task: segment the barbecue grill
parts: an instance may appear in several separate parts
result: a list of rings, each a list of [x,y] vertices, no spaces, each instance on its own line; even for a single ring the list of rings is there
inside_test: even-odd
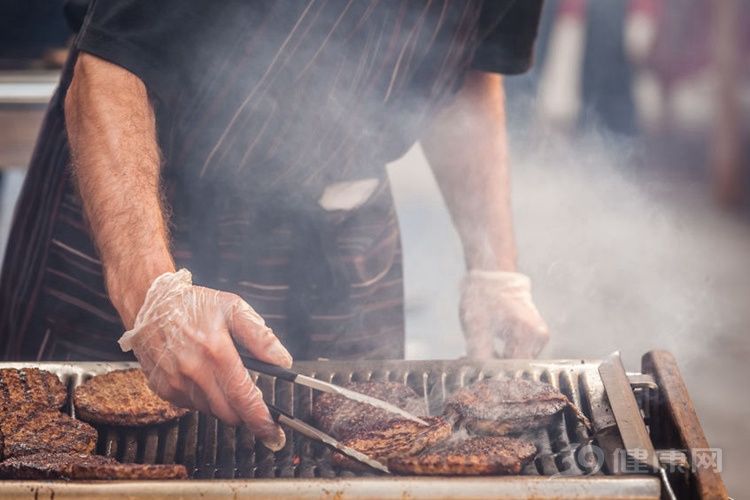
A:
[[[297,371],[338,385],[349,381],[386,380],[406,383],[425,398],[432,413],[439,413],[444,399],[456,389],[486,377],[513,377],[544,381],[557,387],[592,420],[592,432],[567,408],[549,428],[531,435],[540,453],[517,477],[422,477],[390,476],[342,470],[332,467],[329,450],[288,430],[286,448],[276,453],[267,450],[247,431],[226,426],[207,415],[192,413],[175,422],[144,428],[98,426],[97,452],[127,462],[185,464],[192,478],[184,481],[109,481],[87,482],[40,481],[0,481],[0,496],[39,498],[183,497],[324,498],[610,498],[658,499],[667,496],[662,479],[644,466],[644,450],[653,449],[678,498],[722,498],[727,496],[720,475],[711,467],[695,461],[696,452],[707,453],[709,448],[673,357],[666,352],[649,352],[642,359],[642,373],[626,375],[619,362],[612,366],[623,375],[616,386],[600,373],[601,361],[573,360],[529,361],[518,360],[468,361],[323,361],[294,363]],[[260,374],[256,380],[268,401],[299,418],[310,418],[313,390]],[[70,391],[95,374],[132,367],[134,363],[56,362],[28,363],[0,363],[0,368],[36,367],[58,373]],[[75,408],[69,403],[65,410],[75,416]],[[635,394],[637,405],[626,405]]]

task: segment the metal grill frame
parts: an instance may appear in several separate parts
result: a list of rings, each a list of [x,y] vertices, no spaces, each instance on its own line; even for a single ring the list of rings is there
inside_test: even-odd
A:
[[[176,422],[145,428],[98,426],[99,436],[97,452],[125,461],[152,463],[184,463],[192,473],[193,480],[162,483],[152,482],[121,483],[129,495],[137,496],[140,490],[169,496],[178,492],[211,495],[229,491],[261,495],[269,482],[280,496],[328,496],[326,492],[346,492],[358,498],[384,498],[392,496],[434,497],[439,490],[446,495],[466,494],[468,498],[499,497],[505,493],[514,498],[523,490],[543,498],[659,498],[660,485],[656,478],[645,476],[613,477],[601,473],[588,475],[578,466],[574,452],[588,437],[585,428],[567,411],[550,433],[545,432],[534,438],[541,455],[517,477],[449,478],[376,477],[331,469],[329,451],[288,430],[287,447],[274,454],[255,441],[250,433],[225,426],[209,416],[192,413]],[[483,378],[505,376],[545,381],[559,388],[591,419],[598,438],[609,435],[612,443],[600,442],[600,446],[618,447],[617,430],[597,369],[598,361],[574,360],[547,361],[495,360],[480,363],[466,360],[436,361],[400,361],[324,361],[296,363],[294,368],[301,373],[339,384],[350,381],[386,380],[406,383],[427,399],[432,414],[439,412],[443,399],[457,388]],[[308,418],[312,407],[313,390],[261,375],[256,380],[267,399],[283,409],[303,418]],[[57,373],[64,381],[69,391],[95,374],[138,366],[134,363],[71,362],[43,362],[39,363],[0,363],[0,367],[36,367]],[[0,496],[17,488],[42,492],[50,484],[31,481],[1,481]],[[96,488],[96,484],[66,483],[54,483],[54,494],[86,494],[85,487]],[[75,410],[69,402],[65,409],[75,416]],[[299,465],[293,463],[296,456],[300,456]]]

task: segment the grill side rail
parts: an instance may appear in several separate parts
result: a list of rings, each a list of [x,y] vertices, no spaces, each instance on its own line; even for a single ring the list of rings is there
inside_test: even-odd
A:
[[[700,455],[711,457],[711,449],[701,426],[695,409],[673,354],[666,351],[655,350],[645,354],[642,359],[642,371],[653,376],[660,391],[650,391],[645,405],[650,417],[650,429],[653,442],[658,447],[665,449],[675,449],[686,450],[691,472],[690,474],[681,474],[682,483],[675,481],[682,494],[681,498],[710,499],[727,499],[729,496],[718,469],[709,463],[701,464],[692,461]]]

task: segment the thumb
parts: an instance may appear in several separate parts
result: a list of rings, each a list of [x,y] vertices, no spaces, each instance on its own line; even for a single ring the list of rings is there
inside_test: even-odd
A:
[[[293,359],[290,354],[256,311],[248,303],[233,295],[234,302],[229,311],[227,322],[230,332],[235,341],[247,350],[256,359],[287,368],[291,367]]]

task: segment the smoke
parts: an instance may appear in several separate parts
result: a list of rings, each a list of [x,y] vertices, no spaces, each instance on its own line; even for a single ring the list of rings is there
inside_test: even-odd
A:
[[[638,165],[646,160],[637,153],[637,144],[614,140],[601,133],[590,132],[576,142],[553,141],[519,145],[516,157],[517,171],[514,201],[522,269],[526,269],[534,280],[536,300],[555,333],[547,353],[556,357],[599,356],[618,348],[635,369],[639,366],[638,358],[646,350],[653,348],[669,349],[686,362],[702,357],[726,328],[726,320],[734,314],[721,308],[723,277],[716,256],[731,248],[722,244],[723,237],[718,215],[701,206],[701,200],[707,200],[698,183],[676,183],[652,165]]]
[[[739,317],[733,302],[727,300],[727,289],[747,288],[738,277],[744,275],[740,264],[750,248],[749,228],[712,210],[702,179],[690,179],[684,171],[663,169],[644,154],[638,142],[590,130],[574,141],[555,138],[520,122],[518,127],[510,117],[514,215],[521,271],[531,275],[535,301],[550,326],[553,338],[542,356],[557,358],[599,357],[620,349],[630,369],[638,369],[640,355],[653,347],[673,351],[684,367],[716,351],[717,343],[734,322],[746,324],[750,319],[745,311]],[[455,357],[462,341],[456,318],[458,294],[456,284],[461,275],[460,248],[433,188],[419,151],[412,151],[397,168],[391,168],[404,234],[407,307],[412,306],[408,327],[410,357]],[[417,228],[419,241],[410,237],[410,231],[420,219],[429,221],[430,235]],[[429,274],[423,261],[443,272]]]

